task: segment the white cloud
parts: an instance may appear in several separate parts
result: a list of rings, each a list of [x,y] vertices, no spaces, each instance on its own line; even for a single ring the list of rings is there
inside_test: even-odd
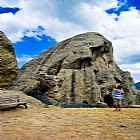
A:
[[[25,54],[22,54],[22,56],[18,58],[17,59],[18,62],[27,62],[31,60],[32,59],[34,59],[30,56]]]
[[[34,58],[30,56],[25,54],[22,54],[20,58],[19,56],[17,59],[18,64],[20,64],[19,67],[20,67],[24,64],[28,62],[32,59]]]
[[[120,68],[125,70],[131,72],[131,73],[137,75],[135,74],[140,74],[140,63],[135,63],[137,64],[122,64],[121,63]]]
[[[132,57],[136,55],[140,55],[140,40],[139,42],[140,34],[140,12],[132,7],[129,11],[125,11],[121,12],[120,17],[115,14],[107,14],[104,10],[111,8],[117,7],[117,0],[97,0],[93,1],[81,0],[27,0],[29,1],[23,0],[1,0],[1,6],[14,7],[18,7],[22,9],[14,15],[10,13],[0,14],[0,21],[1,25],[0,30],[4,31],[9,38],[14,42],[21,41],[21,39],[26,33],[26,36],[32,36],[38,38],[37,35],[38,33],[40,35],[45,34],[54,38],[58,41],[60,41],[78,34],[89,31],[94,31],[99,32],[109,39],[113,43],[115,59],[120,66],[125,70],[129,69],[133,74],[137,71],[131,66],[133,65],[127,63],[127,68],[125,64],[126,60],[131,60]],[[32,30],[38,30],[38,26],[42,26],[45,30],[38,32],[32,32]],[[118,21],[113,20],[118,17]],[[30,30],[27,34],[26,30]],[[140,73],[138,70],[137,72],[139,75]],[[138,67],[139,69],[139,65],[135,65]]]
[[[19,0],[21,1],[13,0],[12,1],[6,0],[2,0],[1,5],[4,6],[9,6],[18,7],[22,9],[15,15],[13,15],[10,13],[0,15],[1,28],[13,42],[21,41],[19,40],[23,36],[24,36],[23,32],[27,29],[31,29],[32,30],[37,29],[38,25],[45,27],[46,31],[47,34],[53,37],[58,41],[60,41],[73,35],[88,31],[93,31],[98,30],[98,24],[99,22],[100,24],[102,16],[104,19],[105,12],[102,10],[111,6],[115,6],[116,5],[116,1],[111,1],[103,0],[97,1],[75,0],[68,1],[58,0],[39,0],[41,1],[33,0],[29,0],[25,2],[25,0]],[[14,38],[13,34],[16,34]],[[13,29],[13,31],[10,30]]]
[[[19,6],[20,0],[1,0],[1,6],[5,6],[3,7],[9,6],[10,7],[15,6]]]
[[[131,64],[132,63],[128,64],[123,64],[119,65],[121,69],[125,71],[129,71],[133,77],[135,82],[140,82],[140,75],[139,77],[140,73],[140,61],[139,63]]]
[[[95,6],[99,7],[104,10],[111,8],[116,8],[117,6],[117,0],[98,0],[94,1],[94,0],[89,2],[93,3],[91,4],[93,5],[97,5]],[[89,3],[88,1],[87,3]]]
[[[139,11],[133,8],[129,11],[122,12],[120,16],[119,15],[119,20],[114,22],[115,23],[109,23],[111,22],[104,24],[105,31],[104,29],[104,34],[109,37],[109,39],[113,42],[115,58],[118,62],[124,59],[128,59],[131,55],[132,58],[132,56],[140,54],[140,43],[139,39],[140,35],[140,15]]]

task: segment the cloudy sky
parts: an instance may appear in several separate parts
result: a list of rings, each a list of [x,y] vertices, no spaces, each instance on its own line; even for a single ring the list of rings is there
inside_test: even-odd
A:
[[[43,51],[47,49],[57,43],[65,39],[81,33],[88,32],[98,32],[103,35],[113,43],[114,52],[114,56],[115,60],[122,70],[130,71],[135,82],[140,82],[140,0],[0,0],[0,30],[4,32],[12,42],[15,49],[19,67],[26,63],[31,59]]]

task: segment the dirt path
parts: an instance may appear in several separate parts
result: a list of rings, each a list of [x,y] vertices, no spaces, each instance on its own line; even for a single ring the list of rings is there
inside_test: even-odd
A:
[[[88,108],[90,109],[85,108],[81,109],[81,108],[77,109],[55,108],[39,108],[31,107],[27,109],[17,109],[5,111],[1,111],[1,140],[140,140],[140,109],[124,109],[120,112],[114,112],[114,109],[102,109]]]

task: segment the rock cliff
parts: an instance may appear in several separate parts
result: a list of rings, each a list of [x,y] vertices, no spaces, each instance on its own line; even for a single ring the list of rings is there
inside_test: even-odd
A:
[[[121,84],[123,88],[124,92],[123,98],[123,104],[127,105],[128,104],[134,104],[135,102],[136,92],[133,80],[129,72],[122,71],[117,65],[114,60],[113,55],[113,50],[112,43],[99,33],[93,32],[89,32],[87,33],[81,34],[68,39],[61,42],[40,54],[36,57],[26,64],[21,68],[16,80],[15,79],[11,87],[11,88],[22,91],[29,95],[36,97],[44,97],[48,103],[58,103],[62,104],[73,103],[81,103],[87,101],[90,105],[99,101],[104,101],[106,97],[110,96],[112,91],[110,91],[109,86],[111,84]],[[109,100],[106,101],[109,102]]]
[[[17,62],[15,54],[14,49],[11,42],[5,35],[1,30],[0,32],[0,88],[7,88],[12,81],[17,75],[18,69]]]

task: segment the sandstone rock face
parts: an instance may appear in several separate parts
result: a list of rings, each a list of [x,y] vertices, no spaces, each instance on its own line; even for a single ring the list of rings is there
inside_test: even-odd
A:
[[[9,85],[12,81],[17,75],[18,69],[17,62],[15,54],[14,49],[10,40],[6,37],[2,31],[0,31],[0,88],[5,88],[9,86]]]
[[[90,32],[75,36],[69,39],[65,40],[61,42],[49,49],[40,54],[22,67],[16,79],[13,83],[12,88],[15,89],[20,90],[24,92],[29,95],[35,96],[39,95],[43,96],[51,103],[59,103],[63,104],[68,103],[82,103],[84,100],[91,104],[95,103],[99,101],[103,102],[106,94],[110,95],[112,91],[110,91],[109,86],[111,84],[116,84],[120,83],[123,87],[124,93],[124,97],[123,104],[132,104],[135,102],[134,97],[136,96],[136,92],[133,80],[129,72],[125,72],[120,69],[116,64],[113,58],[113,50],[112,43],[99,33],[94,32]]]

